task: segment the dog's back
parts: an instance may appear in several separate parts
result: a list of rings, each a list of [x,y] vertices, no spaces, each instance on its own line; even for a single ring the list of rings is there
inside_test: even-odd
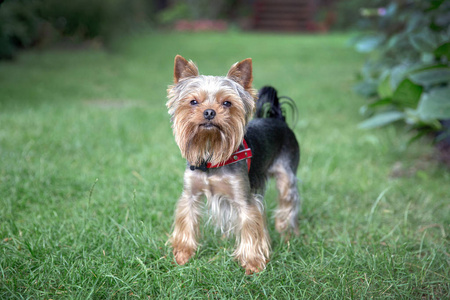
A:
[[[277,174],[276,169],[283,169],[290,173],[296,174],[300,156],[300,150],[295,135],[286,122],[286,118],[285,113],[282,109],[280,101],[277,95],[277,91],[272,87],[266,86],[259,91],[255,115],[253,120],[249,123],[246,135],[247,140],[253,153],[249,177],[252,190],[259,193],[263,192],[268,176]],[[291,103],[289,105],[295,109],[295,104]]]

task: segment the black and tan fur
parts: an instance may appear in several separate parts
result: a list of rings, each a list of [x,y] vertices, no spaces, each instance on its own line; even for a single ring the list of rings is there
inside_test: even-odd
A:
[[[294,134],[289,128],[283,118],[269,112],[279,110],[279,103],[272,101],[274,89],[268,88],[271,93],[261,93],[256,117],[251,121],[256,105],[256,92],[252,87],[252,60],[247,59],[233,65],[225,77],[200,75],[195,64],[176,55],[174,71],[174,84],[168,87],[168,107],[176,142],[187,161],[187,167],[184,174],[184,189],[176,207],[174,227],[170,239],[176,262],[181,265],[185,264],[194,254],[198,247],[199,229],[205,195],[207,207],[218,227],[225,233],[234,233],[237,241],[236,249],[233,254],[249,274],[263,270],[269,258],[270,248],[270,240],[266,226],[263,202],[263,195],[268,177],[274,177],[279,194],[279,203],[275,215],[276,229],[281,233],[298,232],[298,215],[300,199],[297,189],[296,173],[300,157],[299,147]],[[241,148],[244,136],[253,154],[249,172],[245,160],[230,165],[204,170],[192,168],[208,162],[216,164],[227,160],[236,149]],[[261,118],[262,102],[270,103],[268,118]]]

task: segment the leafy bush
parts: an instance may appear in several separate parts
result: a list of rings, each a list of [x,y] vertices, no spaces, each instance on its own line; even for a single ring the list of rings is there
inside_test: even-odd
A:
[[[354,45],[358,51],[370,53],[370,57],[360,72],[360,81],[354,89],[359,93],[369,98],[370,102],[361,108],[362,113],[370,118],[360,124],[360,128],[372,128],[382,126],[397,121],[403,121],[410,126],[418,130],[414,139],[428,132],[439,132],[438,139],[449,137],[450,131],[443,121],[450,118],[450,2],[442,0],[424,1],[416,0],[402,1],[398,0],[392,2],[385,7],[374,9],[365,9],[361,12],[375,22],[375,30],[357,38]]]
[[[190,19],[191,17],[191,13],[189,7],[187,3],[182,1],[179,1],[174,3],[170,6],[163,10],[157,15],[157,19],[158,23],[162,25],[166,25],[171,24],[178,20],[183,19]]]
[[[332,29],[337,30],[348,30],[365,28],[371,25],[371,20],[367,18],[361,18],[360,9],[366,5],[367,5],[368,0],[347,0],[343,1],[335,1],[331,7],[336,14],[336,21],[333,25]],[[388,4],[388,0],[373,0],[371,5],[384,6]]]
[[[152,15],[152,1],[136,0],[83,0],[71,1],[49,0],[41,0],[42,4],[40,5],[38,13],[44,19],[48,21],[64,36],[74,36],[83,39],[87,39],[99,37],[103,39],[107,39],[126,25],[127,22],[148,20]]]
[[[17,0],[15,1],[6,1],[0,5],[0,58],[12,58],[17,48],[29,47],[30,46],[37,42],[39,34],[39,28],[42,21],[38,16],[36,12],[36,5],[35,1],[25,0]]]
[[[153,16],[153,1],[143,0],[83,0],[71,1],[49,0],[7,0],[0,3],[0,58],[12,58],[17,49],[29,47],[47,39],[49,34],[61,37],[69,37],[77,41],[96,38],[105,41],[114,35],[118,30],[139,23],[150,22]]]
[[[157,16],[157,20],[160,25],[171,25],[180,20],[198,20],[202,21],[209,20],[235,20],[250,15],[252,6],[251,1],[229,0],[217,0],[213,1],[205,0],[171,0],[169,5],[159,12]]]

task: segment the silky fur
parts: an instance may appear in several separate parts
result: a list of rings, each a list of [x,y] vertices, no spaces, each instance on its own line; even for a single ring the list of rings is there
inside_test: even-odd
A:
[[[277,188],[279,192],[278,206],[275,213],[275,226],[278,232],[285,232],[287,229],[292,228],[294,234],[298,235],[298,220],[297,218],[301,205],[297,187],[297,179],[295,175],[287,164],[287,160],[283,159],[277,159],[269,170],[269,174],[274,177],[275,176]]]
[[[251,193],[246,177],[237,176],[233,173],[227,172],[226,168],[219,168],[208,174],[204,172],[187,170],[184,177],[185,187],[182,195],[178,202],[175,217],[174,229],[170,239],[171,244],[174,250],[174,255],[178,264],[183,265],[196,252],[198,245],[200,216],[203,210],[202,195],[207,197],[207,208],[210,213],[211,219],[222,232],[227,235],[233,233],[236,237],[236,249],[233,254],[237,258],[248,274],[264,270],[270,251],[270,241],[265,222],[261,196]],[[245,165],[243,171],[246,172]]]
[[[255,91],[251,87],[252,78],[248,78],[250,84],[245,89],[239,76],[243,73],[239,68],[239,63],[232,66],[227,77],[209,76],[199,76],[197,67],[191,62],[184,61],[186,70],[177,73],[180,62],[175,63],[174,80],[174,85],[169,86],[167,107],[171,116],[172,126],[176,142],[179,147],[183,157],[192,165],[199,165],[206,160],[214,165],[227,160],[238,147],[244,136],[245,128],[255,109]],[[213,129],[204,127],[205,120],[202,113],[207,109],[213,109],[218,115],[210,122],[214,127]],[[226,101],[232,102],[232,106],[228,108],[222,105]],[[199,104],[194,107],[190,104],[192,100],[196,100]],[[178,58],[178,62],[183,59]]]
[[[188,168],[210,162],[214,165],[226,161],[241,145],[251,117],[255,109],[255,91],[252,87],[252,69],[251,58],[232,65],[226,77],[199,75],[197,66],[178,55],[175,59],[174,76],[174,84],[169,86],[167,106],[171,117],[174,136],[182,155],[187,161],[187,166],[184,176],[184,189],[176,207],[173,231],[169,239],[176,262],[181,265],[185,264],[195,253],[198,247],[199,225],[204,208],[202,196],[206,196],[210,218],[225,235],[233,233],[236,237],[236,248],[233,254],[249,274],[263,270],[269,258],[270,248],[270,241],[266,226],[262,200],[267,176],[272,176],[276,178],[280,196],[279,206],[276,215],[277,230],[283,232],[289,229],[297,231],[297,217],[299,201],[295,173],[299,158],[298,145],[293,134],[284,122],[276,120],[268,122],[276,126],[267,132],[271,136],[283,137],[286,130],[289,142],[286,149],[273,150],[281,145],[270,144],[273,149],[266,152],[253,150],[256,157],[262,158],[260,162],[254,160],[250,173],[261,169],[265,174],[254,174],[250,177],[245,161],[204,171]],[[211,121],[203,115],[206,109],[212,109],[217,113]],[[270,154],[279,158],[274,160],[266,156]],[[264,122],[255,122],[262,128]],[[225,105],[229,101],[231,106]],[[263,161],[269,159],[268,164]],[[279,156],[276,151],[281,151]]]

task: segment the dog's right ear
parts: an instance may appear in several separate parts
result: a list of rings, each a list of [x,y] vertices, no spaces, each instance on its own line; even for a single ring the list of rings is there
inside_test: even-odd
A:
[[[175,56],[174,67],[174,83],[176,84],[181,80],[190,77],[195,77],[199,75],[197,66],[191,61],[188,61],[180,55]]]

